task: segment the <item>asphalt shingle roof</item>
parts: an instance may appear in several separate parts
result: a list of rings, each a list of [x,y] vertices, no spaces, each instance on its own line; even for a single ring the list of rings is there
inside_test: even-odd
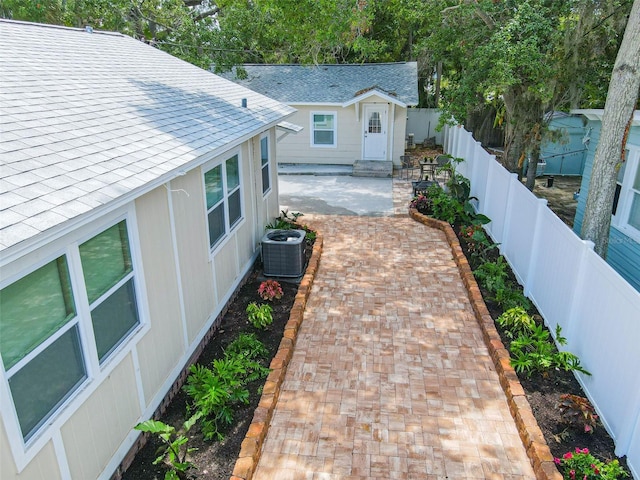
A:
[[[127,195],[142,194],[156,182],[168,180],[168,174],[197,164],[205,154],[222,151],[249,134],[254,134],[294,112],[292,108],[182,61],[139,41],[119,33],[95,32],[52,26],[0,20],[0,240],[0,249],[5,249]],[[246,97],[247,108],[240,107]]]
[[[255,91],[289,104],[304,103],[346,103],[365,90],[375,88],[393,96],[407,105],[418,105],[418,82],[416,62],[404,62],[402,63],[356,64],[338,64],[313,66],[297,65],[268,65],[248,64],[243,66],[247,73],[247,79],[236,79],[235,71],[222,74],[227,78]]]

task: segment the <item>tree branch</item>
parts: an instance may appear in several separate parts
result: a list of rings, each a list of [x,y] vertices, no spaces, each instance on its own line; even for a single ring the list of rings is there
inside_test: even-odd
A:
[[[476,4],[475,12],[478,16],[488,27],[492,29],[495,27],[495,23],[491,17],[478,6],[478,0],[462,0],[462,2],[458,5],[445,8],[440,12],[443,14],[449,11],[457,9],[463,4]]]
[[[195,16],[193,18],[196,22],[205,18],[212,16],[216,14],[220,11],[219,7],[215,6],[217,7],[212,8],[209,10],[199,13]]]

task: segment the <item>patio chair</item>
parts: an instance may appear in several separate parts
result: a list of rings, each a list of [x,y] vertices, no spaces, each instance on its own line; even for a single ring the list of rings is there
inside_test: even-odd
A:
[[[411,175],[411,179],[413,179],[415,169],[418,168],[414,163],[412,158],[409,154],[400,156],[401,164],[401,179],[404,171],[406,181],[409,180],[409,174]]]
[[[447,155],[440,154],[436,156],[435,160],[437,164],[437,168],[439,171],[443,173],[445,183],[448,179],[450,174],[450,170],[442,170],[442,168],[448,166],[446,165],[450,165],[450,161],[451,157]]]

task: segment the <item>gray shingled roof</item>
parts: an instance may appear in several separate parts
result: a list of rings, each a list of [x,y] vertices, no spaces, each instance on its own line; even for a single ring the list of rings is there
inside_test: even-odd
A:
[[[125,35],[0,20],[0,196],[0,249],[5,249],[109,204],[143,193],[184,169],[203,161],[203,155],[217,153],[281,120],[296,110],[189,64]],[[248,108],[241,108],[242,98],[247,98]]]
[[[393,96],[406,105],[413,106],[418,104],[418,82],[416,61],[404,63],[356,64],[340,64],[312,66],[296,65],[268,65],[248,64],[243,66],[249,77],[245,79],[236,79],[235,70],[221,75],[255,91],[289,104],[312,103],[326,103],[341,104],[351,100],[364,90],[375,88]]]

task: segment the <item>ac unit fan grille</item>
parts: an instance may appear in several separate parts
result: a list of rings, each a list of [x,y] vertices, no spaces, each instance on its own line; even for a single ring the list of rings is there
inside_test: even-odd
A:
[[[300,277],[303,273],[305,262],[305,230],[273,230],[266,233],[262,240],[262,250],[263,272],[265,276],[284,277]]]

